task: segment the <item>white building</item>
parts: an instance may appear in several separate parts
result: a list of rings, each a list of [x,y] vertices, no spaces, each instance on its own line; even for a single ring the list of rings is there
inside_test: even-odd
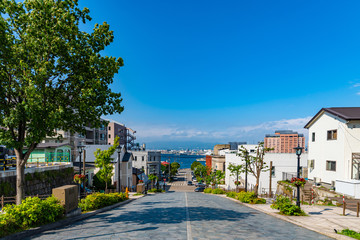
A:
[[[346,108],[323,108],[306,124],[305,128],[309,130],[309,172],[308,177],[316,182],[327,183],[335,186],[337,192],[360,198],[360,192],[359,170],[360,164],[360,107],[348,107]]]
[[[129,151],[128,153],[123,145],[120,154],[120,181],[122,189],[127,187],[130,189],[132,186],[132,168],[133,156]],[[100,170],[95,167],[95,157],[94,153],[95,153],[97,149],[106,150],[112,146],[109,145],[85,145],[84,152],[81,160],[84,161],[83,157],[85,156],[86,174],[88,178],[89,184],[91,187],[93,176]],[[113,159],[112,163],[114,164],[114,168],[113,172],[114,174],[112,178],[112,184],[117,185],[119,179],[118,176],[119,171],[118,170],[118,154],[116,150],[115,153],[111,156]],[[79,162],[79,158],[78,156],[73,164],[78,166]]]
[[[132,153],[134,157],[132,164],[133,167],[138,169],[142,169],[146,175],[153,174],[159,176],[160,176],[161,172],[161,152],[159,151],[152,151],[141,150],[137,151],[132,151]]]
[[[264,161],[269,168],[271,160],[272,162],[272,171],[261,172],[260,176],[259,187],[259,194],[265,193],[269,193],[270,181],[270,174],[272,174],[271,181],[271,185],[272,193],[274,194],[276,190],[278,181],[288,179],[292,177],[296,177],[297,167],[297,155],[293,153],[266,153],[264,157]],[[226,189],[230,190],[236,188],[234,181],[236,181],[236,176],[231,175],[231,173],[228,168],[231,163],[237,165],[245,163],[242,161],[240,156],[235,153],[229,153],[225,155],[225,163],[226,167],[225,172],[225,179]],[[256,183],[256,178],[248,171],[248,190],[254,187]],[[257,145],[243,145],[248,151],[250,155],[256,156],[256,149]],[[300,160],[300,167],[306,167],[307,161],[307,153],[302,153]],[[245,187],[245,173],[241,173],[239,177],[241,184],[239,187]]]

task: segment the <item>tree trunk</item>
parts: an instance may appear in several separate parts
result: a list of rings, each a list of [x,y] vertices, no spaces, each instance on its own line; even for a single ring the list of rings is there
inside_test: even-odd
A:
[[[105,181],[106,186],[105,187],[105,193],[107,193],[107,181]],[[119,186],[119,190],[120,188],[121,189],[121,186]],[[81,192],[81,187],[80,190]],[[121,191],[121,190],[120,190],[120,191]]]
[[[24,182],[25,176],[24,169],[25,171],[25,164],[22,164],[23,160],[17,159],[16,164],[16,194],[16,205],[20,205],[25,196]]]
[[[259,175],[256,179],[256,184],[254,188],[254,192],[257,197],[258,195],[259,180],[260,176]]]
[[[238,175],[237,173],[237,177],[236,188],[236,192],[238,192]]]

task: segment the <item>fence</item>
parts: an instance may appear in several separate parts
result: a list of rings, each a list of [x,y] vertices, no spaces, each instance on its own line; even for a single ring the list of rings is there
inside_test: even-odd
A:
[[[282,175],[282,180],[287,180],[291,181],[292,178],[297,177],[297,173],[285,172],[283,172]]]

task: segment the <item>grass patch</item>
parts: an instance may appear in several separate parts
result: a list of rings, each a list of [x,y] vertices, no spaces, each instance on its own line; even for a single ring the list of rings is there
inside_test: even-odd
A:
[[[357,232],[353,230],[347,229],[345,229],[340,232],[336,232],[339,234],[351,237],[355,239],[360,239],[360,233]]]

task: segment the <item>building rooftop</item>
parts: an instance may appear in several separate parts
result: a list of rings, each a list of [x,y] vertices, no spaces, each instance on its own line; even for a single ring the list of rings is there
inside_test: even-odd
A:
[[[265,137],[280,137],[280,134],[297,134],[299,138],[300,137],[304,137],[304,135],[302,134],[298,134],[300,133],[290,130],[279,130],[275,131],[275,134],[266,134]]]
[[[309,128],[315,120],[317,120],[323,113],[327,112],[340,118],[347,121],[354,120],[360,120],[360,107],[333,107],[331,108],[323,108],[304,126],[304,128]]]

